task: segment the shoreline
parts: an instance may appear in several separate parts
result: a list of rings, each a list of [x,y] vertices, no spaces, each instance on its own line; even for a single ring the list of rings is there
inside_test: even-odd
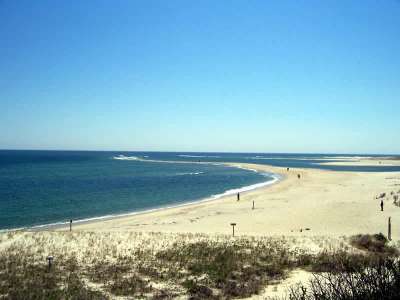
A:
[[[219,194],[218,197],[211,197],[174,205],[133,212],[74,221],[72,225],[73,231],[119,231],[220,234],[229,234],[231,230],[229,224],[233,222],[240,224],[238,235],[290,235],[339,236],[363,233],[385,233],[387,229],[387,218],[392,217],[393,224],[400,224],[400,208],[393,204],[392,194],[397,192],[400,197],[400,172],[362,172],[334,171],[315,168],[291,168],[288,172],[286,168],[260,164],[226,162],[217,164],[260,172],[273,173],[281,179],[256,184],[254,189],[242,191],[240,201],[236,201],[236,190]],[[69,222],[50,226],[46,225],[33,228],[25,228],[24,231],[69,231]],[[386,192],[385,211],[380,212],[377,196]],[[400,232],[394,231],[392,237],[400,239]],[[256,202],[255,209],[251,209],[252,202]],[[297,178],[300,173],[301,179]]]
[[[238,193],[242,195],[255,190],[260,189],[274,185],[285,179],[284,175],[279,173],[267,172],[253,168],[242,167],[240,163],[229,163],[199,162],[184,162],[178,161],[175,163],[204,164],[223,165],[228,167],[232,167],[242,169],[259,173],[261,175],[266,175],[273,178],[272,180],[266,181],[228,190],[218,194],[211,195],[207,197],[193,200],[184,200],[181,202],[169,205],[134,211],[88,218],[73,220],[73,226],[77,226],[111,220],[117,220],[123,218],[154,213],[155,212],[172,209],[181,208],[214,201],[220,200]],[[69,227],[69,221],[61,222],[62,221],[48,224],[6,229],[1,229],[0,233],[14,231],[26,231],[31,232],[44,231],[61,230]],[[135,160],[149,162],[174,163],[176,161],[160,161],[137,158],[126,157],[126,160]]]
[[[182,203],[175,205],[155,208],[146,210],[114,215],[86,219],[73,222],[72,227],[76,229],[84,228],[87,225],[91,226],[92,225],[100,224],[103,222],[122,220],[128,218],[141,217],[158,213],[166,213],[173,210],[186,209],[195,208],[199,206],[222,202],[232,197],[236,197],[237,192],[241,190],[239,195],[244,196],[253,192],[258,191],[267,190],[272,187],[280,184],[286,180],[288,175],[283,172],[287,169],[286,168],[267,165],[243,163],[231,162],[202,162],[180,161],[167,161],[149,160],[137,158],[126,157],[126,160],[138,160],[148,162],[173,163],[205,164],[222,165],[251,171],[259,173],[269,173],[267,174],[275,179],[250,185],[235,189],[228,190],[222,193],[214,195],[209,197]],[[69,230],[69,222],[64,222],[66,223],[51,225],[41,225],[41,228],[31,228],[25,231],[58,231]],[[296,168],[299,173],[304,169]],[[254,188],[247,189],[252,186]]]
[[[235,195],[230,195],[204,202],[197,202],[174,208],[166,208],[134,215],[73,225],[73,231],[110,232],[126,232],[124,231],[205,234],[232,234],[231,223],[236,223],[235,235],[266,236],[272,236],[276,235],[287,236],[309,235],[316,236],[339,236],[363,233],[387,233],[387,221],[390,216],[395,229],[400,222],[400,207],[393,205],[392,192],[400,194],[400,172],[345,172],[316,169],[309,169],[291,168],[289,172],[284,168],[265,165],[238,163],[225,163],[228,165],[250,169],[255,169],[260,172],[268,172],[284,176],[278,183],[241,193],[242,196],[238,202]],[[380,212],[379,201],[375,197],[386,192],[384,212]],[[394,239],[400,238],[400,231],[393,230],[392,235]],[[69,230],[69,226],[65,226],[56,230]],[[254,201],[255,208],[251,209]],[[301,179],[297,178],[300,173]]]

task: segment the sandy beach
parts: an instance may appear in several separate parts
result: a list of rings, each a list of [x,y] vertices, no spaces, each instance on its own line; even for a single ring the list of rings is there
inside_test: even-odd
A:
[[[38,232],[20,231],[0,234],[0,253],[7,253],[3,260],[13,262],[8,265],[22,265],[28,257],[30,265],[40,267],[50,254],[58,259],[59,270],[70,268],[79,278],[78,287],[67,291],[71,294],[78,290],[87,293],[100,293],[102,298],[119,299],[132,299],[116,296],[121,292],[147,299],[158,299],[166,295],[173,299],[188,299],[188,294],[199,293],[201,300],[204,296],[199,289],[194,292],[187,285],[187,278],[210,293],[238,296],[244,299],[284,299],[290,288],[299,283],[305,284],[313,278],[314,272],[320,272],[319,263],[325,264],[327,259],[340,259],[335,253],[351,258],[364,252],[351,244],[351,235],[382,233],[386,236],[388,217],[392,218],[392,246],[398,245],[400,233],[397,229],[400,222],[400,207],[393,204],[394,197],[400,194],[400,172],[383,173],[341,172],[312,169],[290,169],[254,164],[226,163],[231,166],[278,174],[282,179],[271,185],[241,193],[239,202],[235,195],[208,201],[133,215],[73,224],[73,230],[69,233],[69,226],[44,229]],[[225,284],[221,290],[214,277],[215,268],[231,268],[224,279]],[[230,250],[240,254],[245,261],[229,260]],[[199,273],[193,272],[193,263],[203,270]],[[233,239],[231,223],[237,223]],[[239,277],[248,272],[254,272],[252,276]],[[266,258],[262,264],[257,260],[268,254]],[[384,212],[380,208],[381,198],[384,202]],[[222,250],[224,254],[223,261],[218,260]],[[304,255],[312,260],[303,260]],[[11,277],[18,273],[9,272]],[[264,274],[261,278],[254,274]],[[248,290],[254,284],[254,290]],[[179,265],[186,260],[187,264]]]
[[[337,159],[341,161],[329,161],[330,159],[321,163],[317,163],[320,165],[343,166],[372,166],[376,167],[383,166],[400,166],[400,159],[396,157],[389,158],[387,157],[341,157]]]
[[[284,178],[276,184],[243,193],[238,202],[235,195],[221,198],[216,200],[128,216],[73,225],[73,230],[82,231],[123,231],[228,234],[232,231],[230,223],[236,223],[235,234],[240,235],[321,235],[334,236],[349,235],[361,233],[387,233],[388,216],[392,218],[393,228],[400,220],[400,207],[393,205],[393,194],[400,193],[400,172],[382,173],[340,172],[312,169],[286,169],[264,165],[231,163],[229,165],[253,169],[279,174]],[[386,193],[384,199],[384,212],[380,211],[380,200],[375,198],[382,193]],[[400,238],[400,232],[393,229],[393,238]],[[69,230],[67,226],[58,230]],[[255,209],[251,209],[254,201]],[[353,163],[359,165],[359,161]]]

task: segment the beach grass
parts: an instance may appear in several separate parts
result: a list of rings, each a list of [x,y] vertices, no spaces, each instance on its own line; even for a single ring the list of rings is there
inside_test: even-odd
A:
[[[218,299],[245,298],[262,293],[265,286],[286,278],[292,270],[300,268],[310,272],[323,274],[328,273],[361,272],[369,266],[377,266],[376,261],[388,259],[397,255],[397,251],[384,240],[384,247],[377,251],[353,246],[355,238],[338,240],[321,237],[306,238],[292,237],[233,237],[222,235],[115,232],[111,233],[77,232],[11,232],[0,234],[0,297],[12,299],[106,299],[120,297],[151,299],[189,298],[194,299]],[[51,254],[54,258],[52,265],[49,269],[47,258]]]

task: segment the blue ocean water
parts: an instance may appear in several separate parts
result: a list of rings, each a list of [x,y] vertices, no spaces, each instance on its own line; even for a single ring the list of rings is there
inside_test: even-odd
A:
[[[371,167],[323,166],[317,164],[327,158],[340,161],[339,155],[308,154],[217,153],[134,152],[51,151],[10,151],[2,150],[0,154],[0,229],[17,228],[64,222],[70,219],[78,220],[140,211],[190,202],[268,181],[275,180],[271,174],[260,174],[253,171],[206,163],[201,164],[197,162],[247,162],[287,167],[320,168],[347,171],[400,171],[400,167]]]
[[[71,219],[77,220],[146,210],[166,206],[170,206],[218,195],[232,189],[253,185],[273,179],[272,177],[247,170],[210,164],[145,162],[132,160],[118,160],[113,158],[121,152],[82,152],[60,151],[0,151],[0,229],[16,228],[61,222]]]
[[[153,152],[125,152],[124,155],[131,155],[143,158],[158,160],[188,161],[231,162],[253,163],[258,164],[265,164],[284,168],[288,167],[297,168],[312,168],[339,171],[370,172],[395,172],[400,171],[400,166],[348,166],[320,165],[328,160],[331,162],[340,162],[345,160],[350,157],[377,157],[394,157],[395,155],[390,156],[386,155],[343,154],[308,154],[262,153],[200,153]]]

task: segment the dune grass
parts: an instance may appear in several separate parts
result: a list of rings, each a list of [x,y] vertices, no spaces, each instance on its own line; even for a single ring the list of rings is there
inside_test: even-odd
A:
[[[361,236],[350,239],[350,245],[344,241],[314,240],[303,243],[295,238],[273,237],[245,237],[213,236],[190,234],[134,233],[48,232],[26,233],[0,233],[0,297],[12,299],[108,299],[120,296],[138,299],[171,299],[179,296],[194,299],[224,299],[248,297],[261,293],[266,285],[286,277],[291,270],[300,268],[317,273],[343,274],[347,272],[362,272],[373,266],[377,266],[376,260],[385,261],[397,255],[397,250],[387,245],[387,241],[378,239],[383,245],[364,248],[366,238]],[[49,254],[55,256],[52,268],[48,268],[46,258]],[[299,292],[292,290],[293,295]],[[309,248],[310,243],[315,247]]]

